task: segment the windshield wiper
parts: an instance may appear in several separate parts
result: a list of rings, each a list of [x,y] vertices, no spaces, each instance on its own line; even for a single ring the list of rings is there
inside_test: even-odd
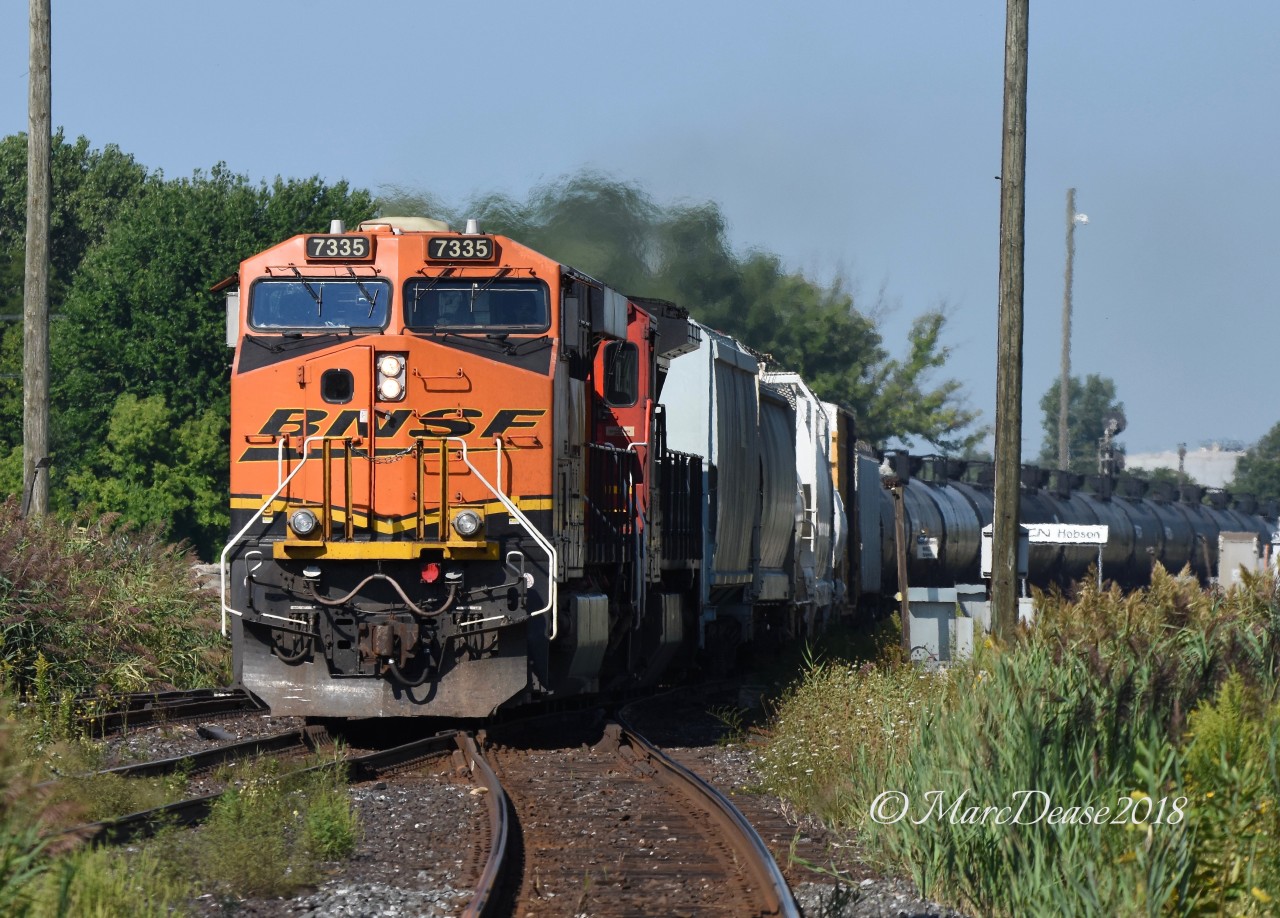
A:
[[[418,306],[422,295],[428,292],[453,273],[454,268],[450,267],[445,269],[437,276],[429,278],[427,283],[423,284],[415,284],[414,289],[414,311],[416,312]]]
[[[350,276],[354,279],[358,289],[365,298],[369,301],[370,305],[366,318],[371,317],[376,306],[377,293],[371,294],[349,265],[347,269]]]
[[[419,332],[432,338],[453,339],[470,344],[477,344],[494,345],[505,351],[509,351],[509,346],[497,335],[488,334],[483,337],[464,334],[454,331],[435,330]]]
[[[495,275],[487,280],[481,286],[473,282],[470,294],[470,311],[474,314],[474,305],[476,296],[481,292],[485,291],[499,279],[510,273],[512,269],[508,267],[504,267],[498,271]]]
[[[295,275],[304,287],[306,291],[310,294],[317,304],[317,318],[321,317],[322,309],[323,287],[317,292],[301,274],[296,266],[291,266]]]

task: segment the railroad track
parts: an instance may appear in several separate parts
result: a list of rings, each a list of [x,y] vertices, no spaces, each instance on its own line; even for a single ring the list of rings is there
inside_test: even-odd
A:
[[[487,744],[484,752],[510,801],[508,849],[494,875],[507,883],[485,893],[492,910],[469,912],[476,915],[560,916],[588,912],[594,916],[799,916],[799,909],[767,848],[749,824],[723,795],[655,748],[625,723],[613,722],[596,729],[593,744],[567,743],[564,734],[534,740],[509,738]]]
[[[470,835],[474,891],[469,895],[474,915],[494,915],[489,900],[501,877],[508,829],[507,806],[503,790],[479,752],[471,735],[456,731],[447,732],[371,753],[329,756],[324,763],[283,770],[276,778],[287,782],[315,770],[345,766],[350,784],[384,782],[388,779],[411,777],[448,757],[456,770],[469,774],[486,799],[486,818],[478,821]],[[208,786],[198,778],[223,765],[265,755],[293,761],[334,747],[334,739],[323,727],[312,726],[218,746],[204,751],[105,769],[73,780],[109,775],[129,779],[142,779],[179,773]],[[205,820],[226,788],[221,787],[148,809],[66,829],[62,833],[99,844],[124,844],[149,835],[161,827],[194,826]],[[49,782],[40,789],[46,792],[55,782]]]
[[[137,693],[103,696],[89,696],[79,699],[78,706],[88,712],[78,720],[86,736],[100,737],[129,728],[156,723],[180,722],[229,716],[251,711],[266,711],[265,707],[248,693],[240,689],[200,689],[196,690]]]
[[[576,716],[576,733],[519,724],[501,728],[501,736],[451,731],[384,750],[329,758],[325,763],[286,771],[281,778],[344,763],[350,783],[403,790],[407,799],[444,773],[467,779],[484,802],[473,805],[465,839],[452,839],[460,858],[456,881],[467,918],[562,916],[587,911],[594,916],[656,915],[799,916],[799,911],[778,868],[758,835],[723,795],[655,748],[625,722],[597,723],[582,733],[583,714]],[[312,726],[212,748],[196,753],[109,769],[103,772],[130,779],[175,774],[197,775],[251,756],[301,757],[331,747],[332,739],[323,728]],[[161,826],[197,824],[209,816],[222,788],[155,808],[68,830],[98,843],[117,844],[146,836]],[[429,807],[416,816],[422,831],[428,831],[432,814]],[[409,828],[385,825],[376,830],[394,834]]]
[[[105,769],[80,778],[112,775],[124,778],[147,778],[181,773],[191,776],[206,774],[220,766],[264,755],[299,758],[332,746],[332,739],[322,727],[308,727],[223,745],[199,752]],[[93,843],[123,844],[154,833],[159,827],[173,825],[192,825],[205,820],[225,788],[190,796],[161,806],[73,827],[64,831]],[[328,764],[316,767],[332,767],[333,762]],[[48,782],[43,788],[58,782]]]

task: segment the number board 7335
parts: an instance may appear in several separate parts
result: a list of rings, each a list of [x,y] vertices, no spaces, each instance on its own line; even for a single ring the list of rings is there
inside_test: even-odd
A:
[[[498,255],[497,247],[492,237],[480,236],[450,236],[446,237],[430,237],[427,241],[427,259],[435,261],[493,261]]]
[[[315,235],[307,236],[305,242],[307,260],[367,260],[373,257],[373,241],[370,236],[342,234],[344,235]]]

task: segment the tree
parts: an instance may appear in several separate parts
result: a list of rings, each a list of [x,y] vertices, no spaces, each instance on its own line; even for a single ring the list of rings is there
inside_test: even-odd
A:
[[[1170,467],[1157,467],[1153,469],[1133,468],[1126,467],[1125,474],[1153,485],[1168,485],[1177,489],[1184,485],[1198,486],[1198,482],[1191,476]]]
[[[1116,384],[1110,378],[1095,374],[1088,374],[1083,381],[1073,375],[1069,380],[1068,419],[1070,470],[1077,473],[1096,473],[1099,441],[1103,437],[1107,417],[1123,414],[1123,403],[1117,400]],[[1055,380],[1040,401],[1045,435],[1038,462],[1047,467],[1056,468],[1058,464],[1058,429],[1060,380]],[[1123,454],[1123,446],[1115,444],[1117,453]]]
[[[214,407],[226,413],[230,358],[225,343],[223,300],[209,289],[237,270],[242,259],[295,233],[324,231],[333,217],[355,223],[370,216],[374,206],[368,193],[349,190],[345,183],[329,186],[316,177],[257,185],[219,165],[209,173],[171,181],[153,175],[132,206],[119,213],[102,240],[86,255],[63,307],[65,319],[53,328],[54,398],[60,419],[54,434],[59,463],[72,463],[103,429],[117,395],[162,396],[179,425]]]
[[[1237,463],[1234,478],[1228,489],[1235,493],[1250,493],[1260,500],[1271,500],[1280,499],[1280,423],[1277,423],[1256,443],[1247,450]]]
[[[131,206],[147,177],[147,170],[113,144],[96,151],[83,136],[71,144],[59,129],[51,141],[52,166],[50,315],[58,316],[72,280],[88,250],[101,239],[122,209]],[[25,133],[0,138],[0,314],[19,315],[23,312],[23,278],[26,217],[27,141]],[[20,445],[22,437],[22,406],[21,371],[23,360],[23,335],[20,321],[7,324],[0,340],[0,448]]]
[[[165,520],[169,537],[190,539],[205,558],[224,535],[228,466],[225,443],[228,428],[230,355],[225,345],[223,300],[209,289],[237,270],[240,260],[295,233],[324,231],[332,218],[354,223],[373,215],[372,196],[341,183],[328,185],[317,177],[256,184],[220,165],[177,181],[150,175],[128,206],[122,209],[82,260],[63,306],[64,319],[53,328],[54,470],[65,486],[52,492],[59,508],[89,501],[139,522]],[[145,431],[154,444],[146,453],[130,428]],[[126,472],[131,460],[146,466],[141,472]],[[114,477],[118,483],[108,486],[100,477]]]
[[[469,217],[478,217],[486,230],[504,233],[633,295],[668,299],[688,308],[696,319],[735,337],[771,358],[778,368],[800,372],[822,398],[853,408],[861,438],[881,445],[893,436],[909,444],[919,438],[947,450],[961,450],[980,441],[985,431],[973,429],[979,414],[965,406],[961,385],[953,379],[931,386],[928,376],[944,364],[949,350],[940,343],[946,314],[936,309],[917,318],[908,337],[906,357],[892,359],[872,317],[879,309],[862,310],[839,279],[825,287],[784,269],[778,256],[757,250],[740,257],[730,250],[724,217],[715,203],[660,207],[640,187],[587,170],[535,188],[524,203],[503,195],[482,196],[454,211],[431,196],[394,189],[383,200],[383,213],[427,213],[460,225]]]
[[[163,531],[188,539],[202,556],[209,559],[226,537],[229,520],[226,499],[228,483],[224,411],[213,406],[179,424],[160,394],[141,398],[127,392],[114,401],[104,436],[66,477],[61,489],[65,504],[113,511],[139,525],[159,525]]]

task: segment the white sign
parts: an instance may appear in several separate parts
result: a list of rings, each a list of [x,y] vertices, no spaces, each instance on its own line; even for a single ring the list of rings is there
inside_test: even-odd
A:
[[[1109,536],[1109,527],[1105,525],[1093,525],[1050,523],[1026,524],[1029,543],[1103,545],[1107,543]]]
[[[933,560],[939,559],[939,539],[919,535],[916,541],[916,559]]]

